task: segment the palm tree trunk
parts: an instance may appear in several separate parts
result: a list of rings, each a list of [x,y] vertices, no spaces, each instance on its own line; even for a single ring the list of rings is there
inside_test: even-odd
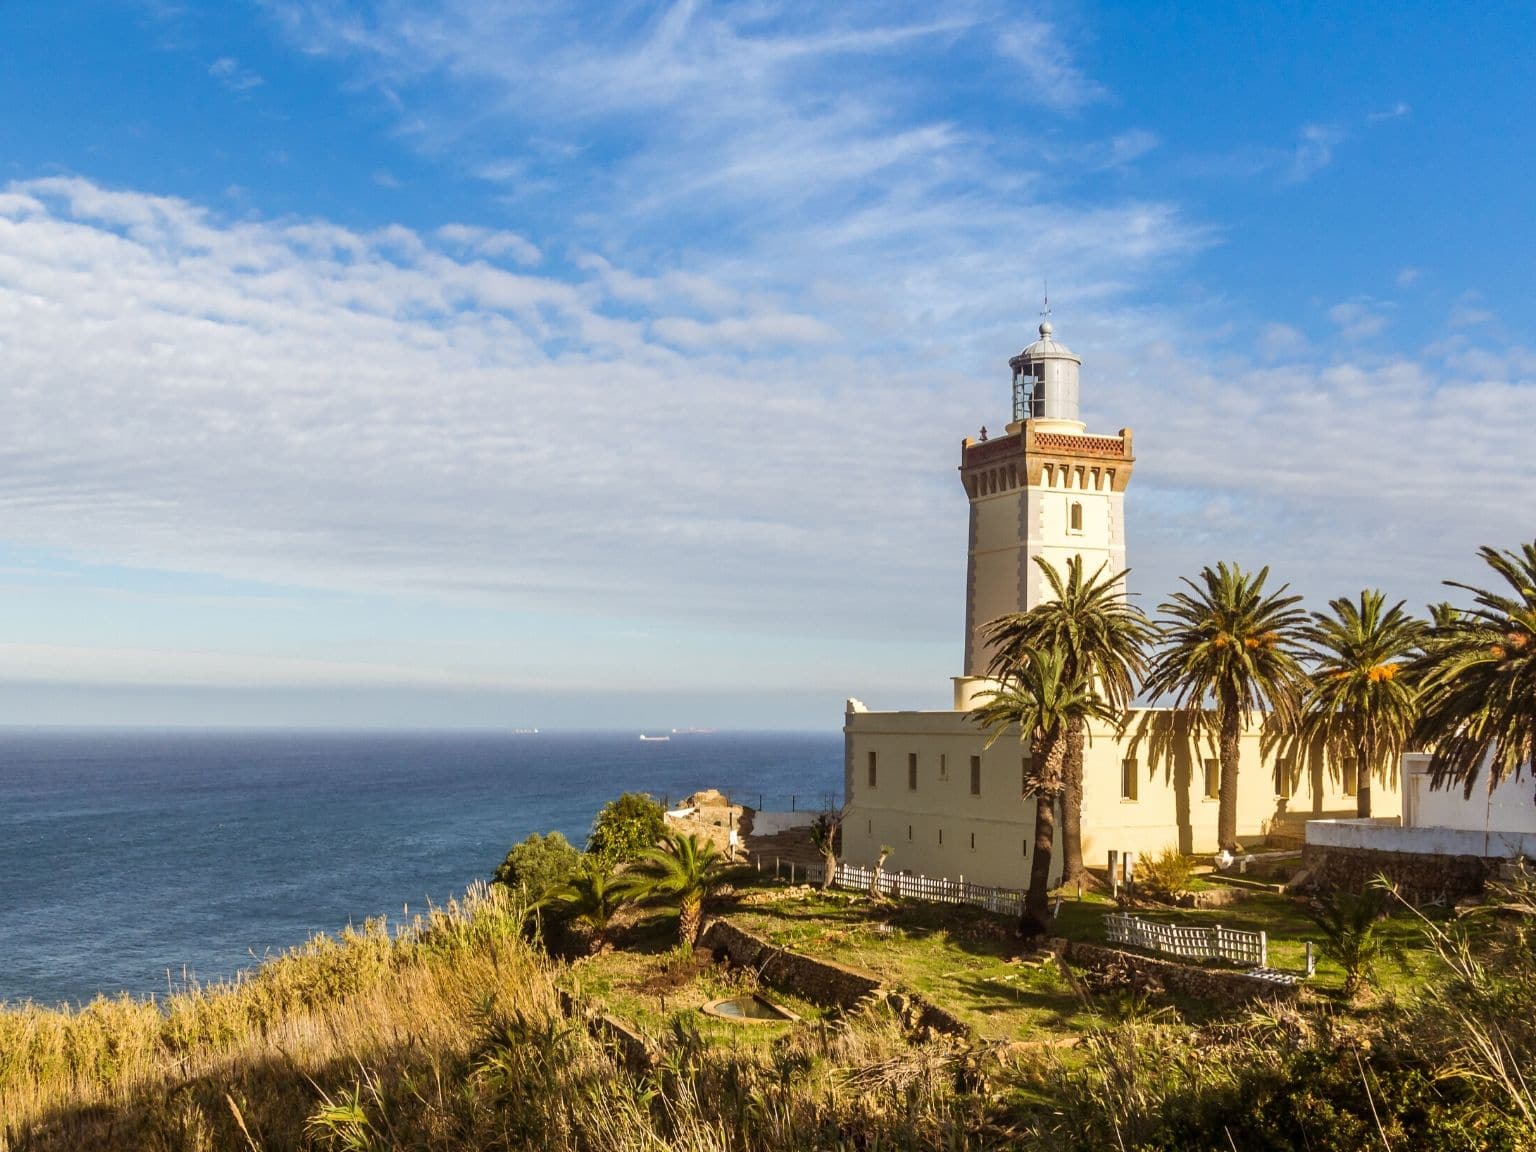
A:
[[[1358,750],[1357,763],[1357,816],[1362,819],[1371,817],[1372,800],[1371,779],[1371,760],[1367,744],[1363,740]]]
[[[1083,864],[1081,818],[1082,808],[1085,734],[1086,722],[1080,718],[1071,722],[1066,735],[1062,813],[1062,840],[1064,860],[1063,886],[1070,886],[1082,876],[1084,869]]]
[[[1062,735],[1053,733],[1041,737],[1037,743],[1036,754],[1041,757],[1042,770],[1035,782],[1036,805],[1034,846],[1030,866],[1030,877],[1019,932],[1027,939],[1047,934],[1049,927],[1048,915],[1051,865],[1054,846],[1056,822],[1055,804],[1061,793],[1066,740]]]
[[[1229,851],[1238,851],[1240,847],[1237,838],[1237,802],[1241,725],[1241,714],[1236,700],[1225,698],[1219,704],[1219,767],[1218,848]]]
[[[702,896],[695,894],[687,894],[682,897],[679,907],[679,940],[682,945],[690,947],[697,943],[702,921]]]

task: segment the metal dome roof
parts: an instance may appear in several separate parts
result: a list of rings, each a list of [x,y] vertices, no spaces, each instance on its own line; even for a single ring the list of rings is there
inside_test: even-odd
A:
[[[1048,319],[1042,321],[1039,326],[1039,339],[1022,350],[1013,360],[1020,361],[1034,359],[1057,358],[1070,359],[1080,364],[1081,360],[1067,346],[1052,339],[1053,327]]]

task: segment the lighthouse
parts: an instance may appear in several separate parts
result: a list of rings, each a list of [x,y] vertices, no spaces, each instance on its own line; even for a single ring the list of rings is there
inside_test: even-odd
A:
[[[1080,358],[1056,338],[1048,316],[1039,325],[1039,338],[1010,359],[1012,407],[1003,435],[963,439],[959,473],[969,500],[969,521],[963,675],[955,678],[955,708],[966,711],[975,705],[977,692],[992,684],[985,676],[995,650],[985,640],[986,625],[998,617],[1027,610],[1052,594],[1035,558],[1043,558],[1063,574],[1071,557],[1081,556],[1088,577],[1104,566],[1113,574],[1126,568],[1124,497],[1134,462],[1130,429],[1111,435],[1089,434],[1079,416]]]

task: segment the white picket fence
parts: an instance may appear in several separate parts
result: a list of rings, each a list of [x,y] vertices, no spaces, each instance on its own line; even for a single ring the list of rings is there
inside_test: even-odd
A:
[[[879,890],[884,894],[933,902],[974,905],[995,913],[1017,916],[1021,915],[1024,894],[1017,890],[974,884],[961,879],[955,881],[901,873],[881,872]],[[836,887],[867,891],[874,877],[874,869],[839,862],[832,881]],[[802,865],[807,884],[820,884],[825,870],[821,864]]]
[[[1185,959],[1201,960],[1222,959],[1258,968],[1267,967],[1267,933],[1251,932],[1215,926],[1205,927],[1170,925],[1121,914],[1107,914],[1103,917],[1108,943],[1128,945]]]

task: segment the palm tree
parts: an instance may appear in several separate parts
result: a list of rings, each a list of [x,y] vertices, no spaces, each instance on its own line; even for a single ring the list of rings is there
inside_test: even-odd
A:
[[[660,845],[645,852],[640,858],[632,874],[631,889],[640,898],[661,898],[676,901],[679,909],[679,944],[689,946],[695,944],[701,928],[704,902],[723,882],[725,861],[712,841],[699,839],[696,835],[667,832]]]
[[[1004,670],[998,687],[984,694],[990,698],[971,715],[975,722],[992,730],[985,747],[990,748],[1004,732],[1017,725],[1020,742],[1033,745],[1023,794],[1035,798],[1035,840],[1028,885],[1019,931],[1028,938],[1046,933],[1050,869],[1056,826],[1055,805],[1065,788],[1064,767],[1068,731],[1074,722],[1095,718],[1112,720],[1116,715],[1082,674],[1067,676],[1065,655],[1057,649],[1035,650],[1020,648],[1014,665]]]
[[[1024,612],[1003,616],[986,625],[986,639],[997,650],[988,670],[994,676],[1019,663],[1020,653],[1027,649],[1061,651],[1064,676],[1069,680],[1085,677],[1110,707],[1123,711],[1134,695],[1136,681],[1145,673],[1144,650],[1154,633],[1143,612],[1127,603],[1123,587],[1128,570],[1110,577],[1105,564],[1085,580],[1081,555],[1068,559],[1065,581],[1052,563],[1041,557],[1034,558],[1050,585],[1052,597]],[[1065,883],[1070,884],[1083,874],[1081,816],[1086,723],[1080,718],[1070,722],[1066,736],[1062,832]]]
[[[1404,669],[1422,641],[1424,624],[1404,611],[1402,601],[1386,610],[1384,595],[1378,590],[1363,590],[1357,604],[1346,597],[1329,601],[1333,615],[1313,611],[1311,625],[1303,631],[1313,663],[1302,704],[1301,734],[1309,741],[1316,737],[1325,755],[1336,763],[1351,762],[1356,777],[1358,817],[1370,818],[1372,776],[1397,763],[1417,719],[1416,691]]]
[[[1465,610],[1437,609],[1421,655],[1411,669],[1420,684],[1420,717],[1412,738],[1432,748],[1431,777],[1436,788],[1450,779],[1461,784],[1468,797],[1486,760],[1492,787],[1508,774],[1518,779],[1536,760],[1536,542],[1523,545],[1519,552],[1481,548],[1478,555],[1511,587],[1512,595],[1451,581],[1446,584],[1474,593],[1475,607]]]
[[[592,947],[594,951],[600,950],[606,941],[607,928],[615,912],[633,898],[628,884],[613,871],[611,864],[598,857],[583,856],[582,862],[566,882],[552,889],[544,899],[550,904],[562,908],[575,920],[587,926],[592,935]]]
[[[1384,957],[1391,958],[1401,966],[1405,961],[1403,951],[1383,930],[1386,921],[1385,902],[1380,892],[1371,890],[1358,895],[1338,889],[1327,903],[1317,902],[1309,907],[1307,914],[1323,935],[1322,952],[1340,964],[1345,973],[1343,996],[1352,1001],[1371,979],[1378,961]]]
[[[1294,727],[1306,678],[1297,660],[1297,636],[1307,617],[1295,606],[1302,597],[1286,594],[1288,584],[1266,597],[1267,566],[1253,576],[1224,562],[1202,570],[1200,583],[1184,579],[1190,590],[1177,592],[1159,608],[1159,624],[1163,646],[1154,659],[1144,690],[1152,696],[1174,693],[1174,710],[1188,714],[1202,727],[1213,721],[1206,703],[1214,700],[1220,774],[1219,785],[1218,842],[1223,850],[1238,850],[1236,809],[1241,731],[1255,711],[1270,707],[1284,730]]]

